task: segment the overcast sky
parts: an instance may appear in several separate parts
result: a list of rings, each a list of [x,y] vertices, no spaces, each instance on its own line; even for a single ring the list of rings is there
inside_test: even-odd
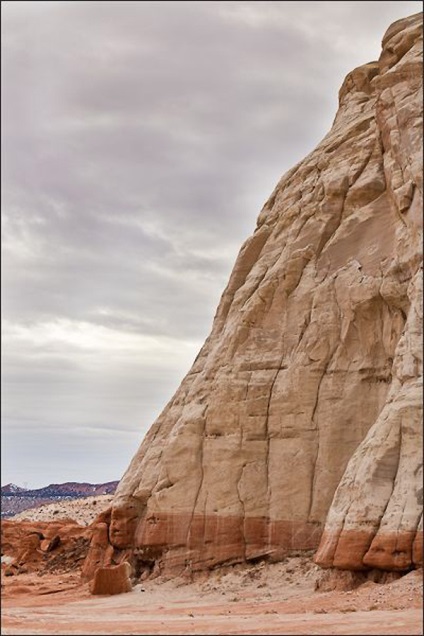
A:
[[[120,479],[147,430],[174,393],[210,331],[214,313],[242,242],[253,232],[258,213],[282,174],[310,152],[328,131],[336,112],[338,89],[350,69],[379,57],[382,35],[393,21],[422,10],[420,1],[291,2],[38,1],[2,1],[2,482],[34,487],[65,481],[99,482]]]

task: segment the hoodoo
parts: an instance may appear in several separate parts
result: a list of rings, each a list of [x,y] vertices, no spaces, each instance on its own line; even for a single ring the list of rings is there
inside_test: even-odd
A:
[[[384,35],[381,58],[351,71],[339,91],[339,108],[331,130],[314,151],[282,177],[260,213],[254,233],[242,247],[216,313],[211,332],[179,389],[150,429],[119,484],[110,510],[99,518],[83,574],[90,579],[98,567],[129,560],[136,572],[200,570],[226,563],[260,559],[277,560],[292,550],[317,549],[316,562],[326,567],[407,571],[422,562],[422,17],[421,13],[394,23]]]

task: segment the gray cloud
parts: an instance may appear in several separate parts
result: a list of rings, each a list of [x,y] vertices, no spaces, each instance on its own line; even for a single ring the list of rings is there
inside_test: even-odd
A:
[[[104,480],[119,478],[141,438],[179,384],[210,329],[215,309],[243,240],[253,231],[257,214],[280,176],[313,148],[328,131],[337,109],[337,91],[347,71],[378,56],[381,38],[391,22],[421,9],[419,2],[52,2],[3,2],[2,38],[3,128],[3,257],[2,290],[4,326],[3,419],[4,449],[3,480],[40,484],[67,479]],[[45,460],[54,454],[58,464]]]

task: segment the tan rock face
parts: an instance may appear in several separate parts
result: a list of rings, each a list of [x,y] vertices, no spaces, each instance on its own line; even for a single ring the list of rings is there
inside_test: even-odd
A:
[[[322,565],[355,568],[408,569],[420,553],[421,477],[421,357],[422,311],[421,281],[422,131],[421,18],[419,14],[396,23],[387,30],[380,59],[354,70],[347,77],[339,93],[340,106],[331,131],[311,154],[283,176],[261,211],[254,234],[243,245],[218,308],[211,333],[178,390],[149,431],[119,485],[114,499],[108,537],[115,550],[151,551],[162,568],[207,568],[219,563],[266,557],[277,559],[290,549],[312,549],[320,545],[316,561]]]

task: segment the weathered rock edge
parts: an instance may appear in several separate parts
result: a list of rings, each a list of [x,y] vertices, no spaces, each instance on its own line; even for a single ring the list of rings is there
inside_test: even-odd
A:
[[[179,389],[152,426],[118,486],[111,509],[99,517],[82,576],[91,579],[97,567],[130,560],[137,575],[167,570],[179,573],[239,561],[266,558],[279,560],[288,550],[319,548],[315,559],[321,566],[354,569],[408,570],[422,562],[422,13],[394,23],[385,34],[380,59],[349,72],[339,92],[339,108],[331,130],[313,152],[283,176],[259,215],[255,232],[243,245],[219,305],[210,334]]]

